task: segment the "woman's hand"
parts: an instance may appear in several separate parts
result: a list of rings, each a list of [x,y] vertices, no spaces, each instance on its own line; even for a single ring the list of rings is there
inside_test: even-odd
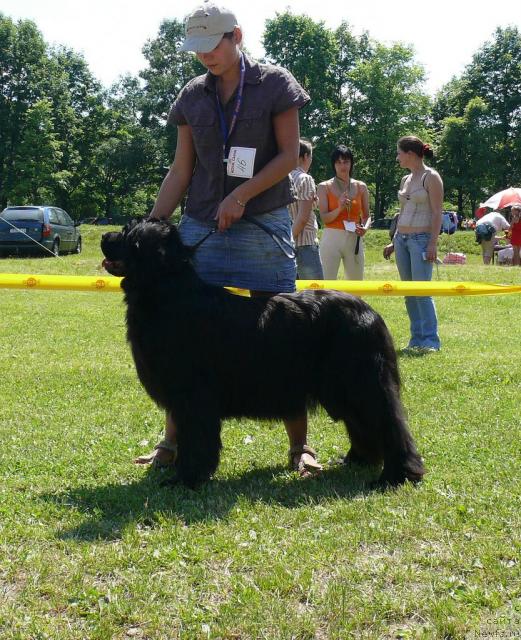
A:
[[[343,192],[340,196],[339,201],[340,207],[341,209],[345,207],[349,210],[351,205],[351,198],[350,200],[349,195],[347,192]]]
[[[367,230],[362,224],[356,224],[356,226],[355,231],[357,235],[362,237],[366,234]]]
[[[394,245],[392,242],[390,243],[384,247],[383,252],[383,257],[387,260],[389,260],[391,256],[394,251]]]
[[[435,243],[429,243],[426,253],[426,258],[428,262],[436,262],[437,258],[437,242],[433,242]]]
[[[230,227],[242,217],[245,209],[231,193],[220,204],[215,218],[217,222],[219,231],[224,231]]]

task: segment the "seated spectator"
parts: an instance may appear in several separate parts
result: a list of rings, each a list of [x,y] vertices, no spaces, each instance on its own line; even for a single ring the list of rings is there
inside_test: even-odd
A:
[[[501,213],[496,211],[492,211],[479,219],[476,225],[475,234],[476,232],[476,241],[481,244],[483,263],[489,265],[493,257],[495,242],[496,244],[496,233],[500,231],[505,231],[509,229],[510,225]]]
[[[507,266],[512,265],[513,253],[513,249],[511,245],[507,245],[502,249],[497,252],[497,265]]]

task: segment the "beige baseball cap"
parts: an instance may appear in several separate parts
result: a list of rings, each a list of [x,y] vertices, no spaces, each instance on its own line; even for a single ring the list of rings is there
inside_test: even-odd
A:
[[[191,13],[186,20],[185,29],[185,40],[179,49],[182,51],[191,51],[203,53],[207,53],[213,50],[219,43],[225,33],[232,32],[238,24],[237,20],[234,14],[229,10],[209,2],[204,2]]]

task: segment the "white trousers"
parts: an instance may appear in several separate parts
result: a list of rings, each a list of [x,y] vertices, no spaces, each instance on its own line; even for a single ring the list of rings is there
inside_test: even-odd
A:
[[[356,243],[359,236],[355,233],[339,229],[325,228],[320,243],[320,256],[323,267],[324,275],[324,279],[329,280],[337,280],[341,260],[344,266],[344,278],[348,280],[362,280],[364,271],[364,243],[361,237],[357,256],[355,253]]]

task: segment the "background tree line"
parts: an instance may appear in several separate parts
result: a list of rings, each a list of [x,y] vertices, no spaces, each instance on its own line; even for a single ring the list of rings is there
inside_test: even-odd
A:
[[[345,21],[334,30],[308,17],[285,12],[266,22],[263,42],[267,61],[283,65],[290,70],[312,96],[312,102],[301,111],[301,133],[315,143],[314,177],[319,181],[331,176],[329,156],[334,145],[342,142],[355,150],[357,176],[368,184],[376,218],[395,208],[400,169],[395,162],[396,140],[403,135],[413,133],[433,143],[437,152],[437,165],[445,180],[446,196],[462,213],[470,214],[480,202],[498,189],[521,184],[521,34],[516,27],[497,28],[492,39],[481,47],[460,77],[454,77],[431,99],[424,91],[425,72],[415,59],[412,48],[403,44],[383,45],[365,33],[357,37]],[[124,76],[107,91],[96,81],[82,56],[67,48],[48,46],[34,23],[27,21],[14,22],[0,13],[0,205],[52,203],[64,208],[75,217],[132,215],[148,211],[175,150],[176,130],[165,126],[167,113],[181,87],[192,77],[204,71],[194,56],[177,51],[185,29],[179,20],[164,20],[156,37],[142,48],[148,65],[136,76]]]

